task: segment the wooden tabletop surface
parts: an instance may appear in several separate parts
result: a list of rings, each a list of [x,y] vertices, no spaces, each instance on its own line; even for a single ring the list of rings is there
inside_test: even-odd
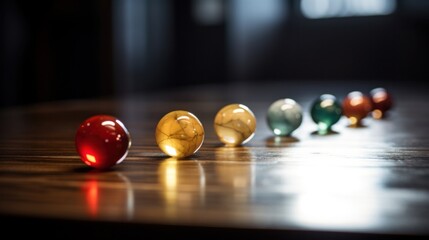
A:
[[[67,237],[85,230],[95,236],[135,236],[153,232],[160,235],[208,237],[223,233],[246,234],[247,238],[295,238],[357,239],[365,237],[429,237],[429,110],[424,90],[403,88],[393,84],[387,86],[394,98],[394,107],[387,118],[379,120],[369,117],[364,120],[364,127],[350,128],[344,116],[333,128],[338,133],[325,136],[314,134],[316,127],[309,116],[309,105],[319,94],[331,93],[342,99],[348,91],[359,90],[367,93],[375,85],[358,83],[346,85],[313,83],[292,85],[284,83],[219,86],[199,86],[114,99],[61,101],[4,109],[0,112],[0,217],[11,225],[24,226],[54,226],[45,231],[61,234],[67,229]],[[110,114],[120,118],[131,133],[132,144],[126,159],[108,171],[95,171],[83,164],[76,152],[74,138],[78,126],[85,118],[97,114]],[[178,109],[193,112],[204,125],[206,136],[200,151],[188,158],[177,160],[167,156],[157,147],[154,136],[156,123],[167,112]],[[214,134],[213,118],[220,108],[229,103],[241,103],[252,109],[257,118],[257,129],[253,139],[241,147],[224,147]],[[293,98],[303,106],[304,121],[291,138],[276,138],[270,131],[265,120],[267,108],[273,101],[285,97]]]

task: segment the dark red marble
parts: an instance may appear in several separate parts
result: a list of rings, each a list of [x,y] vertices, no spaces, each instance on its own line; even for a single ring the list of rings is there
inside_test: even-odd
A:
[[[107,115],[95,115],[82,122],[76,133],[75,140],[76,149],[79,154],[82,161],[86,164],[96,169],[107,169],[122,162],[125,158],[131,145],[131,140],[129,132],[121,121],[115,117]]]
[[[370,94],[373,107],[373,110],[380,110],[382,114],[383,118],[385,115],[385,113],[391,109],[393,105],[393,103],[391,95],[386,89],[382,88],[376,88],[372,90],[371,89]]]

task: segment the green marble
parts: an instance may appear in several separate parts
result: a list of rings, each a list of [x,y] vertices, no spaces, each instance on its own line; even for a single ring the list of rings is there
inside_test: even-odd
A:
[[[289,98],[280,99],[272,103],[269,108],[267,114],[267,122],[269,127],[275,135],[280,136],[290,136],[292,132],[296,130],[301,124],[303,119],[302,109],[300,105],[294,100]]]
[[[312,119],[318,126],[318,132],[322,134],[327,133],[331,130],[332,126],[339,121],[342,115],[342,108],[341,104],[334,95],[328,94],[323,94],[314,101],[311,107],[311,115]]]

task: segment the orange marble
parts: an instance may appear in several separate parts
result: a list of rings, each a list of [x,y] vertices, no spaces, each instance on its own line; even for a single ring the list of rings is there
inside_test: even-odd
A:
[[[366,118],[372,110],[372,104],[370,98],[359,91],[355,91],[348,93],[348,95],[344,98],[342,103],[343,111],[343,115],[347,117],[349,120],[351,125],[357,125],[355,126],[361,125],[362,121],[362,119]]]

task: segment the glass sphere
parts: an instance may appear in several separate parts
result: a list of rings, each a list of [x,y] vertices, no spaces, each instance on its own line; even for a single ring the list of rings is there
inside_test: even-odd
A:
[[[380,88],[375,88],[370,91],[370,95],[373,108],[372,110],[372,114],[375,119],[380,119],[386,117],[386,113],[392,108],[393,104],[392,98],[390,93],[384,88],[378,87]]]
[[[361,123],[362,119],[366,118],[368,115],[372,110],[372,106],[370,98],[359,91],[355,91],[348,93],[348,94],[344,99],[342,103],[343,111],[343,115],[347,117],[349,120],[351,125],[361,125]]]
[[[334,95],[328,94],[323,94],[316,99],[311,106],[311,110],[310,111],[312,119],[318,126],[319,133],[326,133],[330,131],[332,126],[339,121],[342,115],[342,108],[341,104]]]
[[[229,104],[218,111],[215,117],[214,122],[214,128],[219,140],[228,146],[236,146],[241,145],[246,143],[253,138],[256,128],[256,120],[255,116],[251,110],[246,106],[242,104]]]
[[[295,100],[288,98],[283,98],[285,99],[280,99],[272,103],[269,108],[267,114],[267,122],[269,127],[275,135],[280,136],[288,136],[300,126],[302,122],[303,118],[302,108]]]
[[[205,134],[203,126],[199,119],[193,114],[187,111],[177,110],[168,113],[161,118],[157,125],[155,135],[157,144],[162,151],[171,157],[180,158],[186,157],[197,152],[201,146],[203,142]]]
[[[115,117],[107,115],[95,115],[82,122],[76,133],[75,140],[75,145],[82,161],[87,165],[97,169],[107,169],[122,162],[125,158],[131,145],[131,140],[130,135],[127,129],[121,121]]]

